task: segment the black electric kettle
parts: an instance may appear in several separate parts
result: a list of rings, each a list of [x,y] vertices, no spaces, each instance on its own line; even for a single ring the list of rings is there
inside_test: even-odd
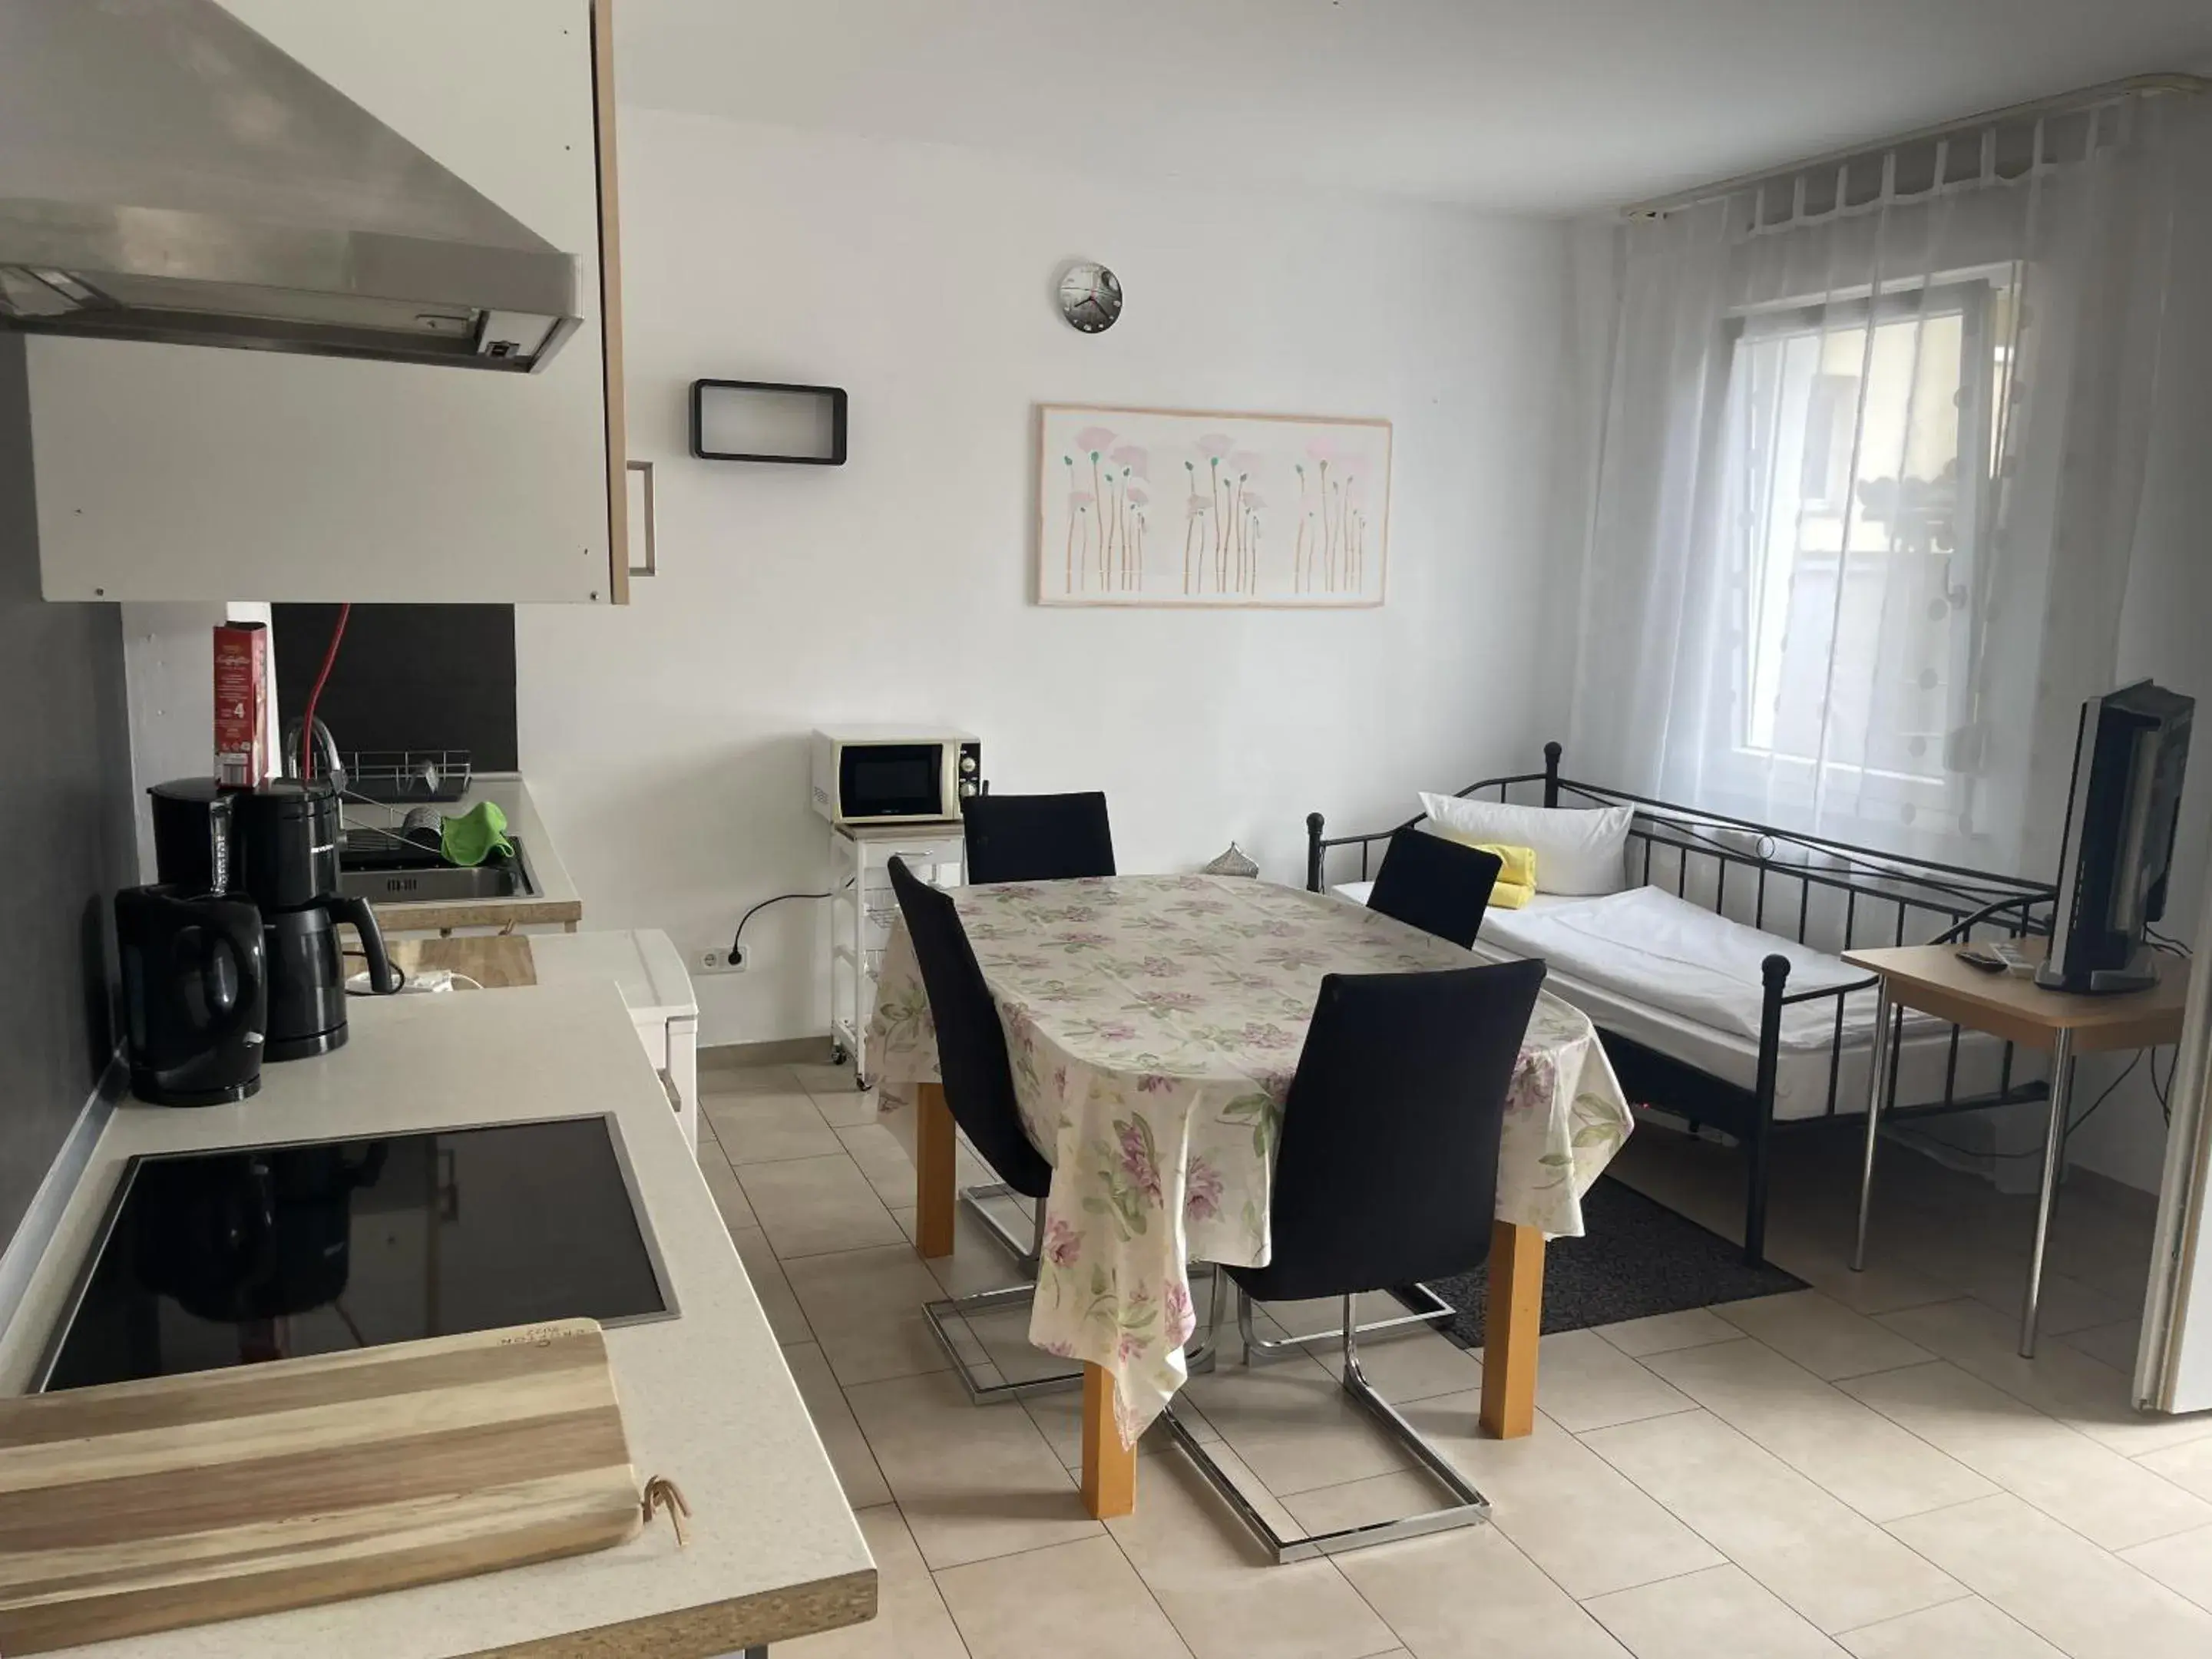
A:
[[[261,914],[252,902],[239,896],[197,893],[174,884],[124,888],[114,900],[124,985],[126,1037],[132,1091],[142,1100],[160,1105],[198,1106],[243,1100],[258,1091],[267,1014],[265,959]]]

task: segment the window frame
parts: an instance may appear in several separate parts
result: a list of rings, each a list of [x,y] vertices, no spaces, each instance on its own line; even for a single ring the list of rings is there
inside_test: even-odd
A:
[[[1722,318],[1718,345],[1724,372],[1711,377],[1712,428],[1727,445],[1735,437],[1729,415],[1747,344],[1802,336],[1817,337],[1954,313],[1960,318],[1958,453],[1961,462],[1955,511],[1951,586],[1975,592],[1991,526],[2002,462],[1995,448],[2001,382],[1992,327],[2000,293],[2020,293],[2026,272],[2018,262],[2006,262],[1872,289],[1840,289],[1832,295],[1740,306]],[[1976,717],[1972,667],[1979,645],[1972,605],[1953,608],[1944,731],[1938,733],[1936,776],[1850,761],[1793,755],[1753,744],[1749,737],[1757,617],[1752,571],[1731,557],[1717,590],[1741,631],[1741,646],[1728,653],[1730,696],[1725,699],[1725,730],[1711,732],[1707,747],[1720,791],[1739,802],[1765,807],[1780,788],[1788,799],[1822,806],[1821,775],[1844,787],[1838,793],[1950,819],[1954,834],[1971,819],[1975,775],[1972,755],[1951,753],[1955,736],[1970,729]],[[1743,533],[1730,504],[1716,520],[1723,534]],[[1846,525],[1856,513],[1854,478],[1846,480]],[[1847,574],[1848,550],[1838,552],[1838,581]],[[1977,459],[1970,477],[1963,464],[1968,455]]]

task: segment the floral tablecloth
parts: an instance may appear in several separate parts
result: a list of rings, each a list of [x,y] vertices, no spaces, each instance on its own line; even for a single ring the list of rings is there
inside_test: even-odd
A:
[[[1465,967],[1469,953],[1386,916],[1334,897],[1247,879],[1188,874],[962,887],[952,893],[1005,1024],[1020,1106],[1031,1138],[1055,1166],[1030,1336],[1040,1348],[1102,1364],[1115,1376],[1118,1426],[1130,1444],[1185,1380],[1181,1349],[1194,1324],[1186,1267],[1191,1259],[1253,1267],[1267,1262],[1273,1156],[1287,1091],[1323,975]],[[1587,1017],[1547,994],[1539,1000],[1508,1097],[1495,1214],[1556,1237],[1583,1232],[1580,1199],[1630,1133],[1630,1109]],[[938,1080],[934,1033],[909,939],[898,924],[884,957],[869,1038],[886,1111],[910,1103],[915,1082]]]

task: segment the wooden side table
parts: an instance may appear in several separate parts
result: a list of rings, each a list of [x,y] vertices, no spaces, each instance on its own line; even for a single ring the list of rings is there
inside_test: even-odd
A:
[[[2051,1054],[2049,1120],[2038,1193],[2036,1220],[2018,1351],[2025,1358],[2034,1353],[2044,1257],[2068,1126],[2075,1059],[2081,1054],[2175,1044],[2182,1032],[2189,964],[2174,957],[2159,957],[2160,983],[2151,989],[2120,994],[2092,996],[2051,992],[2023,977],[1979,969],[1957,958],[1958,944],[1845,951],[1843,960],[1875,975],[1880,981],[1853,1270],[1862,1270],[1864,1260],[1880,1116],[1893,1104],[1891,1050],[1893,1022],[1902,1010],[1918,1012]],[[2039,959],[2047,940],[2027,939],[2011,941],[2025,955]]]

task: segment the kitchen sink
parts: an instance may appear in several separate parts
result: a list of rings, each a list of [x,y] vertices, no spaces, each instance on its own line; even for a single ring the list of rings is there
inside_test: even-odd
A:
[[[380,902],[447,902],[534,896],[535,890],[529,881],[520,842],[512,859],[494,859],[476,868],[447,865],[435,850],[373,830],[354,830],[346,834],[340,851],[340,894]]]

